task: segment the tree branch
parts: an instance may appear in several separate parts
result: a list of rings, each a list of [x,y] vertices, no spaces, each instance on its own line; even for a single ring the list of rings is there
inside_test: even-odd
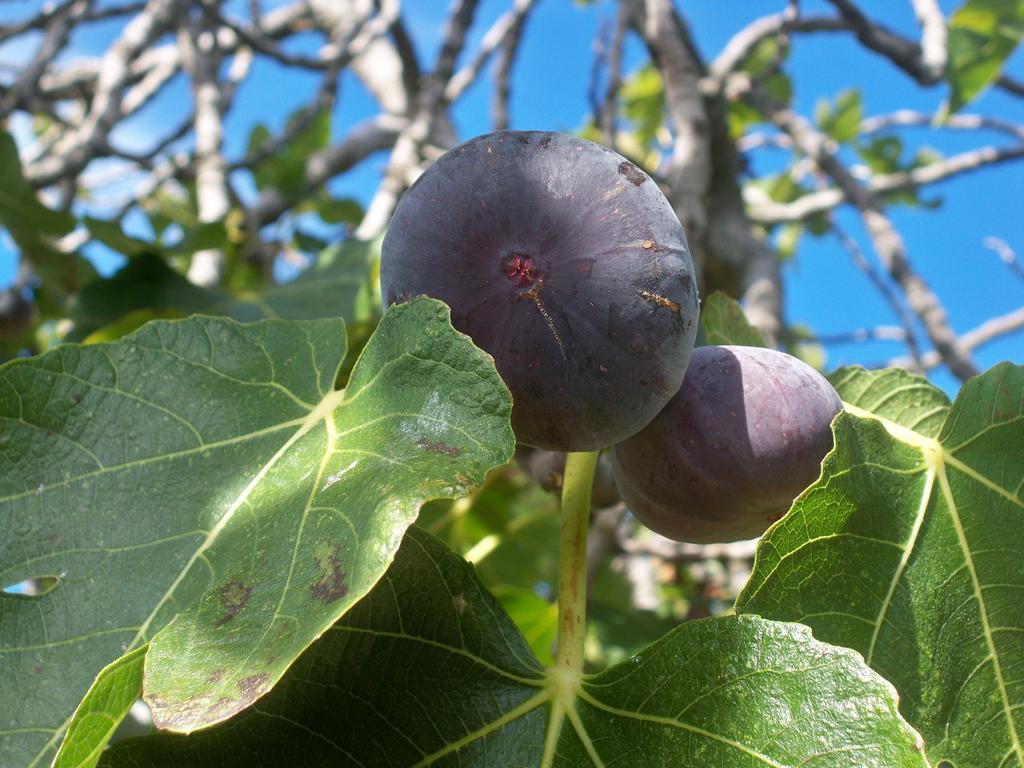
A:
[[[903,240],[885,213],[879,198],[870,188],[860,184],[831,151],[828,139],[813,128],[809,121],[757,90],[751,90],[746,98],[792,138],[795,146],[814,161],[821,171],[831,178],[843,195],[857,207],[880,260],[891,276],[902,289],[911,308],[921,320],[932,343],[943,360],[958,378],[965,380],[977,374],[978,370],[968,352],[960,344],[949,324],[944,307],[924,279],[912,269],[907,259]]]
[[[461,69],[454,73],[445,86],[444,99],[449,104],[455,103],[475,81],[496,50],[503,45],[510,36],[518,37],[529,13],[537,0],[515,0],[513,7],[496,20],[484,35],[473,59]]]
[[[704,70],[688,41],[686,31],[669,0],[643,0],[642,8],[637,0],[633,21],[638,27],[653,61],[661,73],[669,121],[674,135],[671,160],[666,174],[668,197],[683,225],[694,256],[698,275],[702,275],[704,264],[703,243],[708,221],[706,198],[711,181],[712,171],[708,117],[699,84]]]
[[[922,29],[921,42],[921,63],[923,67],[935,81],[939,80],[945,73],[948,61],[948,46],[946,21],[936,0],[911,0],[917,20]]]
[[[895,173],[871,176],[866,182],[866,190],[875,196],[917,188],[948,179],[995,164],[1024,158],[1024,143],[1002,148],[985,147],[949,157],[920,167]],[[767,224],[801,221],[813,215],[833,209],[849,199],[843,189],[837,186],[810,193],[788,203],[750,201],[748,212],[753,220]]]
[[[899,110],[890,114],[866,118],[861,122],[860,129],[861,134],[871,134],[890,127],[915,126],[926,126],[936,129],[971,130],[988,129],[1008,134],[1024,142],[1024,125],[1014,123],[995,117],[959,113],[947,116],[942,122],[936,122],[935,116],[927,113],[910,110]]]
[[[217,76],[220,55],[216,48],[215,21],[211,8],[202,9],[198,23],[189,23],[187,19],[179,30],[179,44],[184,66],[191,76],[195,106],[194,127],[196,148],[195,152],[196,192],[199,221],[204,224],[223,220],[230,208],[227,179],[226,163],[223,152],[223,110],[225,106],[222,89]],[[210,288],[221,284],[225,269],[224,254],[220,249],[207,249],[194,253],[187,275],[189,280],[199,286]]]
[[[29,63],[21,70],[12,86],[6,90],[0,103],[0,118],[4,118],[13,110],[23,104],[33,101],[38,91],[38,85],[41,74],[67,44],[72,27],[81,18],[91,5],[92,0],[73,0],[58,6],[52,14],[46,15],[45,32],[43,39]]]
[[[439,113],[443,113],[448,103],[445,94],[453,73],[456,59],[464,44],[465,36],[477,9],[478,0],[458,0],[450,17],[434,70],[420,93],[415,116],[398,136],[384,177],[376,192],[356,233],[359,238],[368,239],[382,232],[388,223],[401,195],[418,173],[423,149],[433,132]]]
[[[903,301],[870,262],[864,254],[856,240],[852,237],[834,221],[831,221],[831,230],[839,239],[841,244],[850,256],[854,264],[868,279],[881,295],[899,321],[902,329],[902,340],[908,345],[910,352],[911,366],[915,370],[923,370],[920,347],[914,328],[913,317]]]
[[[60,146],[60,153],[48,156],[26,170],[26,175],[35,186],[46,186],[67,177],[76,176],[93,157],[120,114],[121,97],[130,74],[130,64],[141,51],[161,35],[176,17],[187,8],[185,0],[150,0],[145,10],[127,24],[119,37],[102,57],[94,95],[88,112],[80,127],[69,138],[68,146]]]
[[[829,0],[837,9],[857,38],[864,46],[883,55],[922,85],[932,85],[938,82],[944,73],[944,67],[936,70],[931,62],[926,63],[921,47],[879,24],[870,21],[851,0]],[[921,6],[931,5],[930,0],[914,0],[915,12]],[[935,44],[934,34],[929,39],[929,44]]]
[[[345,140],[312,155],[307,162],[303,184],[304,193],[321,186],[330,178],[346,171],[373,153],[393,146],[406,122],[400,118],[384,113],[355,126]],[[293,202],[277,190],[269,189],[263,192],[258,200],[250,209],[250,216],[260,227],[270,223],[288,209]]]
[[[598,116],[598,123],[605,143],[612,149],[616,149],[616,113],[618,93],[621,87],[622,79],[622,55],[626,28],[629,22],[629,3],[621,2],[618,8],[608,60],[607,82],[603,101]]]
[[[494,94],[492,102],[492,121],[496,130],[503,130],[508,128],[509,122],[508,108],[510,96],[510,75],[519,47],[528,12],[533,5],[534,0],[517,0],[513,13],[521,6],[525,6],[525,11],[518,15],[507,33],[503,37],[501,48],[494,71]]]
[[[1024,330],[1024,307],[1009,313],[987,320],[975,328],[961,335],[959,343],[964,350],[972,351],[1003,336]],[[931,370],[946,362],[937,351],[931,351],[922,356],[920,363],[922,370]],[[914,362],[906,358],[896,358],[889,361],[886,366],[894,366],[909,367]]]

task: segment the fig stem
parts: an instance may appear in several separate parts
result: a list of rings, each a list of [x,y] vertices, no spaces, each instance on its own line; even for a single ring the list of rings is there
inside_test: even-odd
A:
[[[592,491],[599,452],[568,452],[564,474],[560,532],[558,601],[559,615],[556,667],[582,675],[586,633],[587,555],[587,540]]]

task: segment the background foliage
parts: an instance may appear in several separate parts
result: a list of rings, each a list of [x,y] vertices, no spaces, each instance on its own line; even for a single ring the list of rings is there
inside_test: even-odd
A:
[[[545,0],[436,3],[357,0],[265,3],[67,0],[43,7],[22,3],[0,8],[1,266],[0,407],[0,765],[41,765],[53,757],[69,724],[58,765],[90,765],[144,689],[158,724],[188,731],[246,711],[188,741],[168,734],[103,752],[106,765],[166,759],[210,765],[210,750],[273,762],[315,733],[325,760],[425,762],[650,764],[686,754],[694,765],[723,764],[919,765],[1024,766],[1024,649],[1015,596],[1023,586],[1021,368],[990,362],[1020,355],[1020,216],[1012,216],[1024,143],[1018,46],[1024,27],[1020,0],[752,2],[723,15],[718,3],[633,0],[568,4]],[[594,511],[590,544],[589,683],[563,696],[545,675],[555,641],[559,465],[523,447],[512,459],[507,393],[483,356],[449,326],[444,309],[428,302],[382,319],[377,282],[380,237],[400,195],[438,155],[474,133],[504,127],[569,129],[618,149],[657,179],[685,225],[701,276],[704,342],[780,345],[821,368],[852,360],[870,365],[831,374],[847,405],[821,478],[762,542],[702,547],[667,541],[640,528],[614,497]],[[416,720],[437,696],[460,704],[453,719]],[[367,690],[382,678],[406,698],[366,702]],[[333,721],[316,701],[350,696]],[[460,675],[433,679],[421,672],[459,662]],[[821,71],[848,73],[826,87]],[[259,723],[261,741],[241,738]]]

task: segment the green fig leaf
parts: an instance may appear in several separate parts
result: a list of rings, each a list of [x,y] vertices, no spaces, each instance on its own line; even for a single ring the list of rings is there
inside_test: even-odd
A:
[[[951,408],[944,394],[924,379],[901,371],[844,371],[832,377],[848,406],[834,423],[835,449],[824,459],[821,478],[798,499],[787,516],[766,533],[759,547],[752,577],[736,603],[738,611],[810,625],[819,639],[852,647],[900,690],[902,715],[924,736],[930,760],[966,768],[1024,766],[1024,613],[1020,609],[1024,571],[1024,367],[1003,363],[964,384]]]

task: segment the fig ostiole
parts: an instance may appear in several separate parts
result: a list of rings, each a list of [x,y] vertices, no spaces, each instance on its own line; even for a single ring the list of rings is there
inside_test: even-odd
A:
[[[519,443],[552,450],[576,452],[605,449],[637,432],[655,417],[680,386],[694,345],[699,307],[693,265],[682,226],[656,183],[627,159],[600,145],[560,133],[501,131],[474,138],[440,157],[401,198],[382,244],[381,285],[387,305],[427,294],[450,306],[453,325],[491,355],[513,398],[512,425]]]
[[[613,448],[615,478],[624,502],[644,525],[670,539],[699,543],[724,542],[757,537],[788,510],[795,498],[819,476],[821,461],[834,444],[830,424],[843,405],[837,393],[823,376],[801,360],[776,350],[752,347],[710,346],[695,349],[681,388],[657,417],[640,432]]]

